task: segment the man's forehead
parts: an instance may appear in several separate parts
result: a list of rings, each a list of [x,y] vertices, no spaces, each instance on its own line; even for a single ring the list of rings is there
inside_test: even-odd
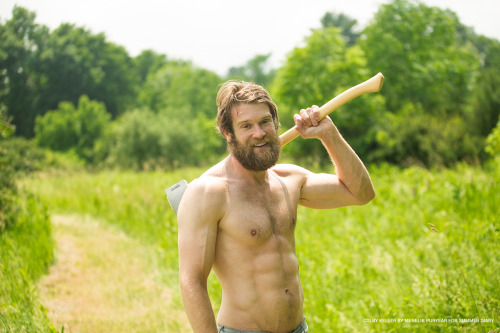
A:
[[[233,116],[240,118],[243,117],[261,117],[272,116],[269,106],[265,103],[244,103],[234,106],[231,111]]]

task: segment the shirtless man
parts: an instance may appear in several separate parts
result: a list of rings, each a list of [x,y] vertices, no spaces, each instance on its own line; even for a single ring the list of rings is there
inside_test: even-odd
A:
[[[220,88],[217,98],[218,112],[217,119],[218,129],[227,140],[230,155],[191,183],[185,193],[178,209],[178,237],[181,291],[185,309],[194,332],[307,332],[303,309],[304,296],[299,276],[299,264],[296,256],[294,232],[297,221],[297,205],[318,209],[328,209],[350,205],[362,205],[368,203],[375,195],[369,175],[362,162],[343,138],[328,116],[318,123],[319,115],[317,106],[301,110],[294,118],[298,130],[303,138],[320,139],[336,167],[336,174],[317,174],[295,165],[276,164],[279,158],[280,144],[277,132],[279,124],[276,106],[266,91],[258,85],[246,83],[228,82]],[[216,322],[207,290],[207,278],[212,268],[222,287],[222,301]]]

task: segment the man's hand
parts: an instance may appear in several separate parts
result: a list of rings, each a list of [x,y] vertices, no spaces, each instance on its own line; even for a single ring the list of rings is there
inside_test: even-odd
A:
[[[319,107],[315,105],[311,107],[306,109],[300,109],[300,115],[296,114],[294,115],[294,119],[296,126],[297,130],[303,138],[316,138],[321,139],[325,137],[325,135],[330,134],[334,131],[338,131],[329,116],[327,116],[320,121]]]

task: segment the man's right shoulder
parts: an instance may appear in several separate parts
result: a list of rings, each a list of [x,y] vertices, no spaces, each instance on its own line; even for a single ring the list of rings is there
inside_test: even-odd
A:
[[[189,184],[184,194],[179,207],[179,213],[185,210],[188,210],[192,213],[202,214],[206,216],[211,215],[222,217],[226,206],[227,198],[227,187],[225,179],[221,177],[210,175],[202,175],[201,177],[194,180]]]
[[[199,197],[201,198],[207,196],[209,197],[214,196],[225,196],[227,192],[227,184],[225,179],[221,177],[217,176],[209,175],[202,175],[202,176],[192,181],[188,186],[186,192],[189,190],[195,197]]]

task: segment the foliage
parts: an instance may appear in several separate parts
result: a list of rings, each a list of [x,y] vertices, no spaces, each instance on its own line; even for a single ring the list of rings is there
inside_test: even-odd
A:
[[[107,112],[103,103],[89,100],[88,96],[82,96],[79,100],[77,108],[70,102],[61,102],[58,109],[47,112],[44,116],[37,116],[35,127],[36,139],[39,145],[49,148],[56,151],[67,151],[73,149],[77,155],[85,160],[90,161],[93,157],[93,151],[95,140],[101,136],[110,120],[110,116]]]
[[[11,117],[8,116],[6,111],[4,105],[0,105],[0,141],[9,138],[14,132],[15,128],[11,123]]]
[[[4,104],[16,127],[16,135],[32,136],[34,118],[37,113],[36,105],[40,94],[39,85],[44,79],[42,74],[35,69],[40,67],[40,53],[45,49],[44,45],[48,35],[48,29],[35,23],[35,14],[23,8],[15,6],[13,10],[11,19],[3,24],[0,23],[0,63],[0,104]]]
[[[23,192],[15,197],[16,204],[20,207],[15,217],[16,223],[0,235],[0,332],[56,332],[47,315],[47,311],[39,300],[36,284],[40,277],[45,274],[54,256],[53,249],[54,245],[51,235],[51,227],[45,205],[33,196]]]
[[[280,107],[280,122],[287,128],[293,126],[293,114],[298,113],[300,109],[308,107],[314,104],[320,106],[350,87],[366,80],[371,76],[366,69],[363,50],[356,46],[347,49],[345,40],[341,37],[339,29],[331,27],[315,30],[306,39],[303,47],[298,47],[288,54],[285,64],[278,70],[277,75],[271,90],[273,97],[277,100]],[[365,157],[373,140],[373,133],[370,129],[377,121],[384,108],[384,99],[379,95],[361,96],[333,114],[332,117],[343,135],[350,143],[358,154]],[[299,159],[303,156],[314,156],[327,165],[330,161],[322,146],[314,140],[297,140],[291,143],[286,148],[294,157]]]
[[[487,153],[493,156],[500,155],[500,120],[499,120],[496,126],[489,135],[486,140],[486,145],[485,149]]]
[[[356,44],[360,36],[360,32],[355,29],[358,21],[342,13],[337,13],[327,12],[321,19],[321,23],[323,28],[332,27],[336,27],[341,29],[341,35],[345,40],[348,46],[352,46]]]
[[[473,34],[469,38],[478,50],[481,58],[482,67],[479,72],[479,76],[473,89],[472,94],[472,100],[471,104],[473,109],[473,114],[471,117],[470,122],[479,134],[485,136],[489,134],[497,122],[500,118],[500,41],[487,38],[483,36],[477,36]]]
[[[368,161],[384,161],[399,165],[409,166],[415,164],[426,167],[439,166],[451,166],[460,161],[474,162],[480,154],[482,143],[477,136],[471,135],[464,119],[458,116],[449,116],[445,121],[440,117],[428,115],[418,106],[409,104],[396,114],[388,112],[384,115],[378,125],[375,136],[376,142],[376,147],[369,155]]]
[[[228,71],[227,78],[233,80],[241,80],[256,83],[265,87],[269,87],[275,76],[277,70],[268,68],[268,63],[271,53],[264,55],[257,55],[248,61],[245,65],[236,67],[231,67]]]
[[[106,165],[122,168],[144,169],[171,168],[188,165],[203,165],[214,161],[214,157],[219,156],[224,150],[220,139],[213,128],[213,122],[200,115],[193,119],[178,116],[180,114],[189,114],[189,108],[177,109],[177,116],[171,116],[166,112],[155,113],[146,109],[132,111],[125,114],[117,120],[98,144],[96,148],[97,159],[102,160]]]
[[[148,76],[155,73],[161,68],[168,63],[166,55],[158,54],[152,50],[145,50],[133,59],[134,65],[136,69],[139,80],[139,85],[141,86],[145,83]]]
[[[35,23],[36,14],[18,6],[13,9],[12,18],[0,26],[0,34],[2,42],[0,46],[0,103],[4,103],[16,126],[16,135],[32,138],[35,119],[37,115],[42,115],[48,110],[56,108],[61,101],[69,101],[76,104],[81,95],[87,95],[92,99],[104,102],[108,111],[115,116],[123,112],[128,105],[133,102],[137,91],[135,71],[132,60],[123,47],[116,45],[105,40],[104,34],[95,35],[83,28],[78,28],[70,24],[63,24],[51,33],[46,26]]]
[[[392,167],[382,166],[371,173],[377,193],[376,199],[366,206],[345,208],[333,211],[321,211],[299,210],[299,221],[308,221],[297,226],[297,250],[301,264],[301,276],[306,297],[304,309],[306,317],[310,314],[312,328],[316,331],[388,332],[393,331],[444,332],[460,330],[481,331],[481,325],[487,332],[499,326],[498,308],[500,304],[499,277],[500,264],[495,255],[500,234],[498,228],[499,218],[495,207],[499,199],[499,166],[492,165],[493,169],[486,170],[465,167],[439,172],[431,172],[415,167],[400,171]],[[364,323],[365,318],[401,319],[468,318],[489,318],[497,321],[489,324],[431,323],[420,324],[397,323]]]
[[[43,111],[53,108],[61,101],[69,101],[76,104],[81,95],[87,95],[90,99],[101,101],[106,105],[106,109],[115,117],[126,109],[129,103],[133,102],[135,94],[135,83],[132,68],[132,60],[123,47],[106,41],[103,33],[94,35],[86,29],[69,24],[63,24],[50,34],[47,51],[42,54],[42,60],[45,66],[46,88],[48,93],[41,97],[48,96],[43,102]]]
[[[366,206],[327,210],[299,209],[296,236],[297,254],[301,265],[300,273],[305,295],[304,312],[311,330],[319,332],[377,332],[398,331],[445,332],[452,330],[481,331],[480,323],[452,324],[364,323],[365,318],[492,318],[495,322],[482,325],[486,332],[499,326],[498,309],[500,305],[500,264],[498,260],[499,225],[498,206],[500,191],[500,169],[498,164],[490,163],[483,168],[460,165],[453,170],[431,171],[414,167],[404,170],[386,165],[370,170],[378,196]],[[190,181],[203,173],[202,169],[185,169],[172,172],[114,172],[55,174],[46,174],[42,177],[24,179],[23,186],[48,199],[51,212],[88,214],[119,227],[131,237],[138,238],[158,247],[157,253],[164,258],[157,264],[161,274],[173,287],[172,297],[178,305],[178,311],[183,311],[178,283],[177,225],[175,216],[164,195],[164,189],[183,178]],[[209,290],[216,312],[220,305],[220,286],[212,274],[209,281]]]
[[[191,63],[186,62],[171,61],[149,76],[139,94],[139,102],[142,107],[145,107],[155,112],[167,112],[174,118],[190,119],[194,118],[199,114],[209,117],[214,117],[216,108],[215,103],[215,99],[217,92],[217,86],[221,83],[221,79],[214,73],[207,70],[194,67]]]
[[[412,0],[394,0],[391,4],[381,5],[372,22],[363,32],[364,36],[360,44],[365,51],[368,67],[384,73],[390,82],[384,88],[388,109],[395,112],[407,103],[421,104],[427,113],[434,115],[458,114],[462,113],[479,68],[479,57],[471,45],[462,43],[457,30],[458,20],[456,14],[450,11],[428,6]]]
[[[0,142],[0,146],[3,151],[4,165],[8,165],[11,170],[15,173],[27,174],[32,172],[41,170],[44,168],[49,166],[47,152],[38,146],[36,144],[33,140],[29,140],[19,137],[14,137]]]
[[[10,120],[4,116],[3,110],[0,110],[0,122],[1,126],[0,135],[0,299],[0,331],[5,332],[55,332],[47,316],[46,311],[38,300],[36,292],[36,282],[46,270],[53,257],[53,242],[51,236],[50,222],[46,210],[46,206],[33,196],[24,191],[18,191],[14,178],[17,172],[32,168],[29,163],[38,156],[28,153],[34,151],[30,149],[12,149],[13,145],[25,147],[24,143],[14,139],[5,140],[13,131]]]
[[[0,109],[0,189],[0,235],[7,227],[15,222],[16,207],[14,199],[16,192],[16,188],[13,177],[14,173],[14,167],[10,164],[9,151],[4,146],[5,139],[9,137],[14,130],[10,123],[10,119],[6,117],[2,109]]]
[[[497,123],[500,113],[500,42],[475,33],[473,29],[462,24],[452,10],[431,7],[415,0],[395,0],[380,6],[369,25],[360,33],[357,29],[355,20],[341,13],[326,13],[321,20],[321,28],[313,30],[300,45],[289,53],[283,66],[277,70],[268,68],[271,54],[256,55],[244,65],[230,68],[226,79],[254,81],[267,87],[279,106],[281,122],[285,128],[293,126],[292,114],[313,104],[321,105],[343,91],[381,71],[387,79],[381,93],[359,97],[331,115],[343,135],[364,161],[378,163],[386,160],[396,163],[416,163],[429,166],[448,166],[461,160],[484,160],[484,140]],[[171,59],[148,49],[132,59],[124,48],[107,41],[105,36],[71,24],[63,24],[53,31],[35,22],[36,14],[16,5],[11,19],[0,23],[0,104],[16,128],[16,136],[34,137],[35,118],[59,107],[63,101],[75,104],[82,95],[103,103],[114,120],[128,111],[145,108],[170,119],[182,119],[187,131],[194,132],[194,138],[189,138],[170,126],[168,140],[156,130],[164,143],[155,144],[165,148],[153,150],[160,155],[166,148],[176,152],[168,156],[146,154],[157,165],[181,166],[188,161],[201,162],[192,158],[177,158],[199,151],[194,141],[212,125],[208,119],[216,118],[215,97],[222,78],[210,71],[193,66],[189,61]],[[61,133],[43,141],[52,143],[43,145],[71,152],[86,161],[100,163],[103,158],[111,156],[110,147],[114,147],[114,157],[106,161],[118,161],[118,140],[111,138],[115,130],[98,131],[84,143],[69,132],[77,133],[77,126],[57,119],[54,114],[49,116],[52,129],[61,128]],[[306,158],[315,164],[328,164],[329,160],[320,144],[311,140],[295,140],[285,148],[284,154],[297,160]],[[203,156],[219,156],[223,146],[211,132],[203,145]],[[184,138],[188,144],[173,146],[164,142],[175,140],[174,134]],[[418,111],[418,115],[407,122],[408,108]],[[137,160],[119,165],[147,165]],[[68,112],[57,109],[63,119],[69,119]],[[445,130],[439,134],[438,123],[443,123]],[[413,134],[428,133],[428,138]],[[97,139],[100,147],[91,147]],[[451,131],[456,125],[460,132]],[[98,150],[101,157],[93,156]],[[56,140],[65,137],[69,140]]]

